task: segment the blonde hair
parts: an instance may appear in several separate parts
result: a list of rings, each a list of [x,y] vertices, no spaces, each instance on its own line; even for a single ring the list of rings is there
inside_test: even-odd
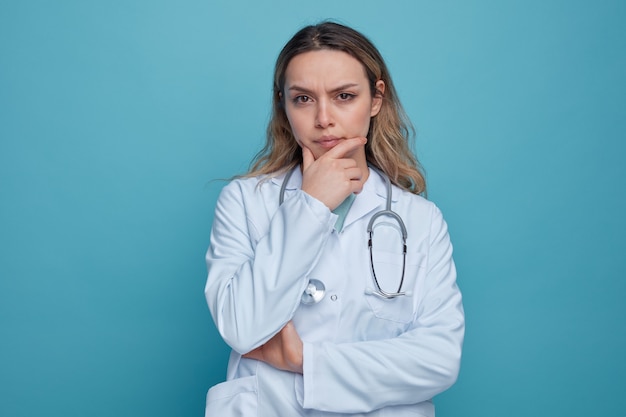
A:
[[[266,143],[262,150],[255,156],[249,171],[245,176],[250,177],[264,174],[272,176],[288,171],[302,162],[302,154],[293,134],[284,109],[284,96],[283,91],[287,66],[293,57],[304,52],[326,49],[343,51],[358,60],[364,66],[371,89],[372,97],[382,96],[383,102],[379,113],[371,119],[365,150],[367,161],[384,172],[395,185],[415,194],[426,194],[426,185],[421,166],[410,148],[409,142],[413,139],[414,130],[400,102],[383,58],[377,49],[364,35],[346,26],[331,21],[305,27],[296,33],[282,49],[276,62],[274,75],[272,115],[268,125]],[[384,94],[375,88],[377,80],[382,80],[386,86]]]

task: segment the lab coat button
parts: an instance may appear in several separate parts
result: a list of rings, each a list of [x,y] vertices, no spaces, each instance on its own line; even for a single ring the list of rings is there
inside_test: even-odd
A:
[[[330,297],[332,301],[336,301],[337,300],[337,296],[338,295],[334,294]]]

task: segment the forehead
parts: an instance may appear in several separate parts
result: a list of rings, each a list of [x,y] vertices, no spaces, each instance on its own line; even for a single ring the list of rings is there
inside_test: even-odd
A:
[[[365,68],[357,59],[342,51],[323,49],[321,50],[311,51],[300,54],[292,58],[287,67],[285,73],[285,83],[287,87],[293,84],[302,84],[322,82],[327,83],[340,82],[367,83],[367,78]]]

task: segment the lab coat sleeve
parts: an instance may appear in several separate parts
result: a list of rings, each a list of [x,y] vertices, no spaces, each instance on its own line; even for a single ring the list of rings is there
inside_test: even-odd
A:
[[[296,386],[296,392],[301,391],[300,400],[304,408],[347,413],[367,412],[387,406],[413,404],[427,400],[450,387],[456,381],[459,370],[464,331],[464,316],[460,292],[456,284],[456,273],[452,257],[452,249],[445,223],[438,209],[433,204],[426,282],[422,299],[412,326],[408,331],[395,338],[342,344],[325,343],[317,344],[305,343],[302,386]]]
[[[298,190],[293,197],[285,201],[271,217],[268,230],[258,230],[253,220],[262,218],[266,210],[258,187],[242,181],[234,181],[223,189],[217,202],[210,243],[206,256],[208,275],[205,292],[208,305],[217,328],[226,343],[239,353],[246,353],[266,342],[290,320],[299,304],[301,295],[308,282],[307,275],[316,263],[332,229],[336,217],[320,202]],[[259,187],[273,185],[266,182]]]

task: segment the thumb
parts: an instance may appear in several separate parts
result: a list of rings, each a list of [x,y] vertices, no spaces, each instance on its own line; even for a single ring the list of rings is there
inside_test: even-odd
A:
[[[302,170],[305,171],[315,160],[313,153],[306,147],[302,145],[302,160],[303,158]]]

